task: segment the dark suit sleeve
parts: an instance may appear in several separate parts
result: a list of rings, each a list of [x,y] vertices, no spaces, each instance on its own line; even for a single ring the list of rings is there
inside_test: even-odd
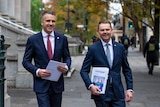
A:
[[[64,61],[62,62],[65,62],[70,70],[71,63],[71,59],[69,50],[67,37],[64,36],[64,50],[63,59]]]
[[[89,76],[90,68],[92,63],[93,57],[91,53],[92,53],[90,47],[88,47],[88,51],[84,60],[83,63],[80,73],[81,76],[85,84],[87,89],[88,89],[88,88],[91,83],[90,77]]]
[[[33,74],[35,77],[36,75],[36,70],[39,69],[30,62],[32,62],[33,54],[33,48],[32,43],[30,39],[30,38],[27,40],[26,47],[23,59],[22,64],[26,70],[27,70]]]
[[[129,65],[129,63],[127,57],[125,53],[125,49],[123,49],[123,53],[122,66],[122,71],[125,78],[127,91],[129,89],[133,89],[133,84],[132,71]]]

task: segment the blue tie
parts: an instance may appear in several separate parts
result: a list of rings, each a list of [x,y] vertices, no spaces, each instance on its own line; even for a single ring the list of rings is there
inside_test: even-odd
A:
[[[110,67],[112,66],[111,58],[109,46],[111,44],[106,44],[106,54],[108,62]]]

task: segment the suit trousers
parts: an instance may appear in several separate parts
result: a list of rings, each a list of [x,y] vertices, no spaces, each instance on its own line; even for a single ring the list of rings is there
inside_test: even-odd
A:
[[[61,107],[62,99],[62,93],[54,93],[52,88],[50,87],[49,91],[45,93],[42,93],[36,92],[37,99],[38,103],[38,107]]]
[[[111,86],[109,89],[109,93],[108,91],[106,99],[102,100],[94,100],[94,101],[96,105],[96,107],[126,107],[125,102],[125,100],[123,99],[116,99],[114,96],[113,90]]]

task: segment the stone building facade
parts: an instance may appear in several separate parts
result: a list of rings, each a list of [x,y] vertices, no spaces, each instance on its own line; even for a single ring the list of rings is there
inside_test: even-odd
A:
[[[4,105],[5,103],[5,107],[10,107],[10,97],[7,93],[7,86],[10,86],[17,87],[21,85],[27,81],[28,84],[26,85],[25,86],[31,87],[32,83],[32,79],[30,79],[32,76],[26,72],[22,66],[21,61],[22,63],[22,56],[24,52],[24,49],[27,37],[35,33],[34,31],[30,30],[30,7],[31,9],[30,1],[32,0],[0,0],[0,35],[4,35],[5,41],[6,52],[5,55],[6,60],[5,61],[5,79],[6,77],[5,86],[5,93],[4,91],[5,99],[4,97],[5,100]],[[30,81],[30,85],[28,86],[28,85]]]
[[[30,3],[31,5],[30,1],[32,0],[0,0],[0,12],[1,16],[14,22],[28,27],[30,26],[30,13],[31,7]]]

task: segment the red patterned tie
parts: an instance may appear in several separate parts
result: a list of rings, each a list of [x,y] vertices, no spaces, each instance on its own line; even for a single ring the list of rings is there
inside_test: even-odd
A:
[[[51,42],[49,37],[51,36],[49,35],[48,34],[47,45],[48,55],[51,60],[53,55],[52,54],[52,49]]]

